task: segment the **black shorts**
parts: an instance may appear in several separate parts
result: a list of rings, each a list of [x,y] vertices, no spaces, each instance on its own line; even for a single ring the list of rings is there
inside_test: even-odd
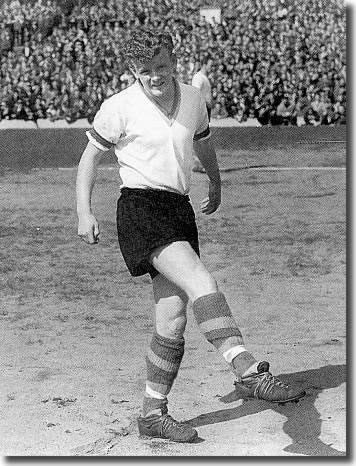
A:
[[[194,210],[190,202],[189,196],[183,195],[161,190],[149,189],[122,188],[120,197],[117,203],[117,226],[119,245],[126,264],[132,276],[139,276],[148,273],[153,279],[158,273],[149,260],[150,254],[157,248],[176,241],[188,241],[199,256],[199,242]]]

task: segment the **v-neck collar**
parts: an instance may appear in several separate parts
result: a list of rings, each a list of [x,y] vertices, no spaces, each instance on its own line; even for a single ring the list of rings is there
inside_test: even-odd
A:
[[[181,99],[181,92],[179,84],[177,80],[173,76],[174,88],[174,98],[172,108],[168,113],[164,107],[160,105],[158,101],[146,91],[141,82],[141,81],[137,80],[138,86],[144,94],[153,104],[165,118],[170,123],[168,124],[172,125],[176,118],[179,110]]]

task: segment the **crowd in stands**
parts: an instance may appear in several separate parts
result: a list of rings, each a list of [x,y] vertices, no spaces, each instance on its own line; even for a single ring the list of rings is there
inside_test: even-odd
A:
[[[128,86],[134,80],[122,57],[122,44],[126,36],[132,29],[142,25],[169,31],[173,36],[178,57],[177,78],[190,84],[196,63],[203,58],[209,59],[209,78],[212,84],[213,100],[212,118],[232,117],[242,124],[251,118],[263,125],[337,125],[346,123],[346,7],[338,0],[221,0],[221,22],[210,22],[200,15],[200,7],[208,2],[200,0],[95,0],[4,0],[0,9],[0,119],[49,120],[66,119],[69,123],[81,118],[92,119],[104,99]]]

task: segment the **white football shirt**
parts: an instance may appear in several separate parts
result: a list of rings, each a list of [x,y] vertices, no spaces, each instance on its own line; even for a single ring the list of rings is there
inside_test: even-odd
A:
[[[201,91],[206,103],[211,106],[212,100],[212,95],[211,86],[210,82],[208,78],[202,71],[199,71],[193,75],[192,82],[192,86],[199,88]]]
[[[176,82],[176,100],[173,107],[173,115],[167,115],[153,100],[145,91],[141,84],[137,81],[132,85],[104,101],[94,119],[92,129],[86,133],[90,141],[101,150],[108,150],[113,147],[118,160],[120,176],[122,180],[121,187],[138,188],[149,188],[165,190],[185,194],[189,193],[193,161],[193,140],[200,140],[210,137],[210,131],[205,103],[201,92],[192,86]]]

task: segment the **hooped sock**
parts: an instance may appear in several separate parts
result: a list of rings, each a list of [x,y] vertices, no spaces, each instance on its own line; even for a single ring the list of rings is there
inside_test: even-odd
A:
[[[239,377],[257,360],[245,349],[243,338],[224,295],[222,292],[215,292],[198,298],[193,304],[193,310],[196,320],[201,331],[209,342],[222,354],[225,359],[231,366],[236,376]]]
[[[223,353],[233,346],[243,345],[243,339],[240,331],[222,292],[217,292],[199,297],[193,304],[193,310],[195,318],[201,331],[209,342],[215,346],[219,350]],[[230,338],[232,338],[230,346],[223,344]]]
[[[231,365],[234,372],[237,378],[237,380],[241,380],[242,377],[252,372],[257,372],[257,367],[258,363],[251,353],[247,351],[241,353],[235,357],[232,361]],[[254,370],[256,367],[256,371]]]
[[[167,403],[166,398],[171,389],[178,372],[184,353],[184,346],[185,342],[183,337],[179,339],[172,339],[164,337],[155,332],[152,337],[151,343],[146,358],[147,373],[146,390],[143,406],[143,415],[147,415],[151,411],[158,408],[165,407]]]
[[[161,399],[151,397],[146,394],[145,395],[143,401],[142,414],[144,417],[148,415],[154,414],[158,414],[158,415],[167,413],[168,411],[167,405],[168,401],[167,398]]]
[[[258,372],[258,370],[259,362],[257,361],[247,368],[247,369],[242,375],[242,377],[245,377],[251,375],[249,374],[254,374]]]

